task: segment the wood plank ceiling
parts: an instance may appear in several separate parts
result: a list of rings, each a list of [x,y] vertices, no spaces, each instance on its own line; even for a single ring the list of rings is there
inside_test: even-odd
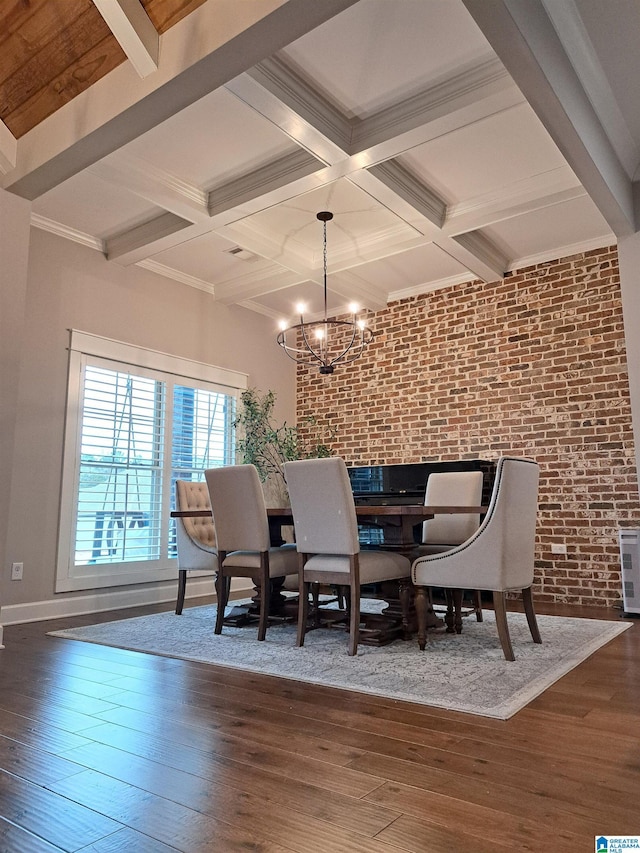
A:
[[[0,118],[18,139],[126,60],[126,55],[92,0],[4,0],[0,9]],[[202,4],[206,0],[140,0],[156,31],[161,35]]]

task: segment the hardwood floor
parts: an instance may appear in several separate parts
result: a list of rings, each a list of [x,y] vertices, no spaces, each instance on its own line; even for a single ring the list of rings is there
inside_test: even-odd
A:
[[[0,852],[5,853],[51,853],[62,850],[87,853],[254,852],[265,853],[392,853],[434,851],[481,853],[549,849],[574,853],[593,850],[595,834],[640,834],[640,627],[637,623],[557,683],[509,721],[498,721],[199,664],[48,637],[45,632],[74,624],[91,624],[167,608],[145,608],[5,628],[5,650],[0,653]],[[556,607],[543,612],[618,619],[618,612]]]

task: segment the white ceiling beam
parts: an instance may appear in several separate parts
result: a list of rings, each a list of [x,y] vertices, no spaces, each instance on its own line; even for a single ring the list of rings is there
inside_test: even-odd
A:
[[[480,279],[487,282],[502,278],[508,267],[508,258],[480,232],[470,232],[450,238],[442,237],[436,241],[439,247],[457,260]]]
[[[159,35],[139,0],[92,0],[126,55],[140,77],[144,78],[158,69],[159,53]]]
[[[138,262],[144,258],[137,256],[136,251],[144,246],[144,257],[158,253],[173,244],[171,238],[175,233],[192,227],[193,223],[171,213],[166,212],[134,228],[128,230],[105,241],[106,256],[110,260],[118,259],[129,264]],[[169,244],[164,241],[168,236]]]
[[[633,185],[608,136],[564,48],[541,0],[463,0],[466,7],[496,52],[616,235],[623,236],[636,231]]]
[[[89,168],[89,172],[112,186],[119,187],[122,191],[133,193],[178,216],[195,222],[208,220],[207,193],[198,186],[189,183],[139,158],[123,152],[104,159]]]
[[[0,119],[0,173],[6,174],[10,172],[15,168],[17,155],[17,140],[9,130],[5,124]]]

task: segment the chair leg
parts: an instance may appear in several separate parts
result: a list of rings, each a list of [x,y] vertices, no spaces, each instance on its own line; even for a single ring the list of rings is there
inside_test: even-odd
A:
[[[445,590],[445,596],[447,608],[445,616],[446,633],[454,633],[454,611],[453,594],[451,589],[447,588]]]
[[[428,587],[418,586],[415,591],[415,604],[418,627],[418,641],[420,650],[424,650],[426,646],[427,630],[428,591]]]
[[[297,631],[296,646],[301,648],[304,644],[308,615],[309,584],[304,582],[304,555],[300,554],[299,559],[298,573],[299,585]]]
[[[454,622],[453,622],[455,633],[460,635],[462,632],[462,609],[463,589],[452,589],[452,595],[454,611]]]
[[[221,567],[216,575],[215,583],[217,603],[217,609],[216,622],[214,632],[216,634],[221,634],[222,630],[225,609],[228,601],[229,589],[228,579],[224,575]]]
[[[509,661],[515,661],[515,656],[512,647],[507,621],[506,610],[506,593],[498,591],[493,591],[493,601],[497,628],[500,641],[505,659]]]
[[[532,637],[534,643],[541,644],[542,642],[534,609],[531,586],[527,588],[522,590],[523,603],[528,624]]]
[[[473,606],[474,606],[476,617],[477,622],[483,622],[482,599],[480,590],[474,590],[472,593]]]
[[[311,596],[312,600],[313,612],[314,625],[317,629],[320,625],[319,597],[320,591],[320,583],[315,583],[311,585]]]
[[[261,641],[265,640],[269,614],[270,587],[269,564],[268,552],[261,552],[261,559],[260,584],[260,612],[259,617],[258,640]]]
[[[411,636],[410,613],[412,586],[410,578],[399,579],[398,586],[399,597],[402,613],[403,639],[408,641]]]
[[[175,611],[176,615],[181,615],[183,610],[186,590],[187,574],[187,570],[180,569],[178,573],[178,589],[176,607]]]
[[[350,589],[350,608],[349,631],[349,647],[348,654],[351,656],[356,656],[359,638],[360,606],[360,585],[352,582]]]

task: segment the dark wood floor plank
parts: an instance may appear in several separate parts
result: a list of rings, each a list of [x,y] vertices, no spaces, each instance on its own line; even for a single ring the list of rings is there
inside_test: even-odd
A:
[[[426,769],[412,763],[372,755],[360,758],[352,764],[364,772],[375,773],[401,784],[433,793],[437,793],[488,808],[499,808],[503,812],[517,816],[521,815],[523,792],[527,793],[527,815],[529,819],[544,822],[552,833],[561,828],[577,833],[587,821],[607,818],[626,824],[637,816],[637,803],[634,792],[612,803],[602,804],[609,792],[602,786],[590,792],[587,785],[572,785],[566,780],[548,781],[541,776],[533,777],[527,785],[520,776],[520,785],[515,784],[511,773],[499,773],[470,775],[430,767]]]
[[[30,783],[4,772],[0,772],[0,814],[8,821],[66,851],[74,851],[116,831],[121,825],[115,821],[51,791]]]
[[[86,739],[79,735],[35,721],[23,716],[0,710],[0,731],[4,736],[25,744],[56,754],[60,754],[68,749],[88,743]]]
[[[5,693],[0,700],[0,710],[4,710],[19,716],[27,717],[39,723],[54,727],[66,731],[81,734],[83,730],[95,725],[96,718],[73,709],[68,702],[59,705],[54,699],[48,700],[45,693],[43,702],[30,696],[12,691],[9,693]],[[108,710],[117,707],[112,704],[101,703],[100,711]]]
[[[46,841],[32,834],[13,824],[9,823],[0,815],[0,849],[5,853],[60,853],[61,848],[50,844]]]
[[[506,844],[513,849],[530,844],[529,849],[546,849],[551,835],[554,839],[554,843],[559,849],[577,851],[584,849],[584,838],[562,828],[553,832],[546,826],[529,817],[529,803],[527,803],[526,817],[518,816],[500,810],[500,804],[497,799],[494,808],[460,800],[442,794],[425,791],[394,783],[387,783],[369,796],[369,800],[391,807],[401,807],[404,813],[419,819],[427,818],[428,822],[444,828],[457,825],[463,827],[472,835],[477,834],[484,839],[499,844]],[[590,843],[593,844],[594,832],[590,832]]]
[[[379,839],[410,853],[425,853],[425,851],[451,851],[451,853],[518,853],[532,849],[529,843],[525,846],[516,845],[513,841],[503,844],[492,838],[485,838],[480,834],[475,836],[466,831],[467,827],[463,825],[444,827],[407,815],[401,815],[396,821],[380,833]]]
[[[76,852],[79,853],[175,853],[177,848],[167,845],[161,842],[143,835],[128,828],[124,828]]]
[[[45,786],[52,782],[81,771],[82,767],[70,761],[55,755],[45,752],[40,749],[27,746],[9,738],[0,735],[0,767],[7,772],[37,785]]]

